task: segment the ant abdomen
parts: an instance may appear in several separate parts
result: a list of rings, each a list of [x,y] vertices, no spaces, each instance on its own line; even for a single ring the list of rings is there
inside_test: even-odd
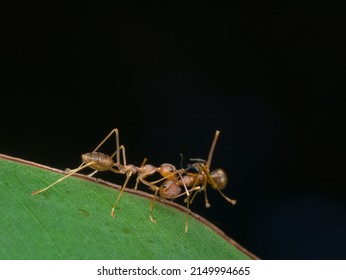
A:
[[[82,158],[83,162],[87,164],[92,163],[91,165],[88,165],[92,168],[98,171],[106,171],[110,169],[114,166],[114,162],[112,158],[109,156],[103,153],[99,152],[92,152],[90,153],[86,153],[82,155]]]

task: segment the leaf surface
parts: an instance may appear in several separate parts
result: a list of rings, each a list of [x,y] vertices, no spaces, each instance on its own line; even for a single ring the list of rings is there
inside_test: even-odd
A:
[[[1,200],[0,209],[0,259],[250,259],[255,257],[225,235],[214,226],[195,214],[189,217],[189,233],[184,232],[186,214],[181,206],[177,206],[173,203],[156,202],[154,215],[158,223],[152,223],[149,218],[149,208],[151,197],[143,192],[124,192],[117,209],[115,219],[109,213],[119,191],[114,185],[97,182],[94,178],[83,176],[71,176],[48,190],[35,196],[31,195],[32,191],[43,188],[64,175],[47,167],[2,155],[0,159],[0,196]]]

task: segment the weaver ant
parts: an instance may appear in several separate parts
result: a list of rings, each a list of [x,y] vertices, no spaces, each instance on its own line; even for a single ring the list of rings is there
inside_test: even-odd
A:
[[[173,165],[166,163],[162,164],[159,168],[152,165],[142,163],[140,167],[134,166],[136,165],[126,163],[126,156],[125,147],[119,144],[119,133],[117,127],[108,134],[92,152],[88,153],[82,154],[82,164],[78,167],[69,171],[69,173],[48,186],[42,189],[32,192],[32,195],[36,195],[43,192],[72,175],[87,167],[95,170],[88,176],[92,176],[99,171],[110,171],[119,174],[125,174],[126,178],[124,183],[111,210],[111,215],[115,217],[115,209],[126,186],[130,178],[134,174],[139,174],[137,175],[136,189],[139,181],[152,188],[156,187],[154,184],[166,179],[171,179],[175,177],[178,172]],[[99,148],[114,134],[115,135],[116,149],[114,153],[110,156],[100,152],[98,152]],[[158,172],[163,178],[154,182],[149,182],[143,179]],[[116,161],[112,160],[116,155]]]
[[[149,187],[154,192],[154,197],[150,204],[150,218],[153,223],[157,222],[152,216],[155,200],[158,195],[163,198],[168,199],[174,199],[186,195],[186,202],[187,206],[185,231],[187,232],[188,228],[188,221],[189,207],[198,192],[203,190],[205,194],[205,203],[206,207],[210,206],[207,197],[206,188],[208,184],[218,191],[230,203],[234,204],[237,202],[229,198],[223,194],[221,190],[225,188],[227,183],[227,175],[221,168],[217,169],[211,172],[209,170],[216,143],[220,132],[216,131],[207,161],[199,159],[191,159],[194,163],[189,165],[186,169],[177,170],[174,165],[167,163],[162,164],[158,167],[149,164],[145,164],[146,158],[139,167],[132,164],[126,164],[126,154],[124,145],[119,145],[119,133],[117,127],[107,135],[93,151],[82,155],[82,164],[78,167],[69,171],[69,173],[48,186],[42,189],[32,192],[32,196],[43,192],[72,175],[88,167],[95,170],[88,176],[92,176],[100,171],[110,171],[119,174],[125,174],[126,178],[124,183],[111,210],[111,215],[115,217],[115,209],[130,178],[133,174],[137,174],[135,189],[137,189],[138,183],[140,182]],[[110,156],[98,151],[100,148],[114,133],[116,148],[115,152]],[[150,182],[144,179],[158,172],[163,178]],[[155,184],[164,181],[159,187]],[[195,192],[191,198],[189,194]],[[116,161],[112,160],[116,155]],[[188,172],[193,169],[196,172]],[[184,192],[181,191],[184,187]]]
[[[220,132],[217,130],[214,137],[207,161],[199,159],[191,159],[191,161],[195,163],[188,165],[187,169],[183,169],[183,173],[179,174],[181,176],[168,179],[159,187],[155,186],[150,188],[155,192],[154,197],[151,203],[151,208],[150,217],[152,221],[156,221],[152,218],[153,206],[155,199],[158,196],[169,199],[174,199],[183,195],[188,194],[185,200],[187,207],[186,220],[185,233],[188,229],[188,219],[189,207],[195,197],[200,191],[204,191],[205,201],[205,207],[210,207],[207,195],[207,185],[209,185],[220,193],[227,201],[233,205],[236,205],[236,200],[231,199],[224,195],[222,191],[227,185],[227,175],[224,170],[220,168],[210,171],[210,167],[214,151]],[[181,194],[182,186],[189,189],[190,192],[194,192],[193,196],[189,196],[187,191]],[[187,172],[190,170],[194,170],[196,172]]]

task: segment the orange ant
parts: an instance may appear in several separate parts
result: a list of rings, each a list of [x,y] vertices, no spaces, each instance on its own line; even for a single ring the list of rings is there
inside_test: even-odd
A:
[[[125,174],[126,178],[124,183],[112,208],[111,215],[115,218],[115,209],[126,186],[129,180],[132,175],[138,173],[135,189],[139,182],[139,181],[151,187],[156,187],[155,184],[163,180],[173,178],[178,171],[176,169],[173,165],[165,163],[158,167],[153,166],[148,164],[144,165],[146,158],[140,167],[134,166],[136,165],[126,163],[126,154],[124,145],[119,146],[119,133],[117,127],[110,132],[92,152],[88,153],[82,154],[82,164],[78,167],[69,171],[69,173],[48,186],[42,189],[32,192],[32,195],[36,195],[43,192],[72,175],[87,167],[94,169],[94,171],[88,176],[92,176],[100,171],[110,171],[119,174]],[[97,151],[113,134],[115,135],[116,145],[116,151],[110,156]],[[163,178],[154,182],[149,182],[143,179],[158,172]],[[112,160],[116,155],[116,161]]]
[[[222,191],[227,185],[228,180],[227,175],[224,170],[220,168],[210,171],[210,167],[216,143],[221,132],[217,130],[215,134],[211,148],[208,156],[208,160],[206,161],[199,159],[190,159],[196,162],[191,165],[185,170],[192,169],[196,169],[197,173],[186,172],[187,175],[183,176],[182,180],[177,181],[177,185],[180,186],[183,184],[189,187],[194,187],[198,185],[202,185],[200,191],[204,190],[205,202],[205,207],[209,208],[210,206],[207,195],[207,185],[209,185],[220,193],[222,197],[226,199],[230,203],[235,206],[236,200],[231,199],[224,195]],[[197,193],[197,191],[190,199],[190,204],[191,204]]]
[[[220,193],[227,201],[233,205],[235,205],[237,201],[227,197],[221,190],[225,188],[228,180],[227,175],[223,169],[219,168],[210,172],[210,167],[214,151],[220,132],[217,130],[214,137],[207,161],[199,159],[190,159],[196,162],[187,167],[179,177],[167,179],[160,187],[154,186],[150,188],[155,192],[154,197],[151,203],[151,208],[150,217],[153,222],[155,221],[152,217],[153,207],[154,201],[158,194],[161,197],[169,199],[174,199],[183,195],[188,194],[185,200],[187,207],[185,233],[188,229],[188,219],[189,207],[198,193],[203,190],[205,198],[205,207],[210,207],[207,195],[207,185],[209,185]],[[182,186],[189,189],[190,192],[195,192],[192,197],[189,197],[188,192],[181,193]],[[197,173],[187,172],[189,169],[193,169],[197,171]]]

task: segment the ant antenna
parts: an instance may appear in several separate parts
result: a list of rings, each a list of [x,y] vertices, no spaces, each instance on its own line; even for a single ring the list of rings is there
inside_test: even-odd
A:
[[[183,163],[184,157],[183,159],[183,155],[184,154],[180,153],[180,159],[181,157],[180,162],[180,168],[183,169],[184,169]]]
[[[212,159],[214,150],[220,133],[220,131],[216,130],[216,131],[212,144],[208,157],[208,159],[205,165],[209,170],[211,163]]]

